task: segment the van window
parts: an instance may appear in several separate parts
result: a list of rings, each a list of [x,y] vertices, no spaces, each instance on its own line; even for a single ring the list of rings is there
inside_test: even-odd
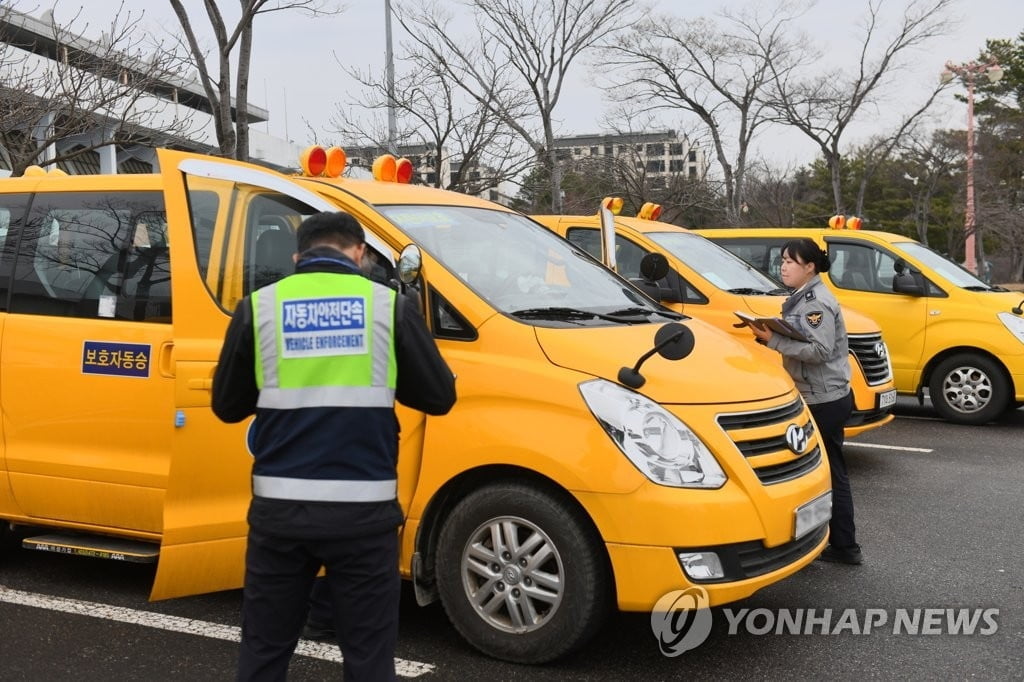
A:
[[[0,194],[0,309],[7,309],[10,277],[14,260],[16,244],[16,236],[24,219],[24,213],[30,198],[29,194]]]
[[[648,251],[617,233],[616,238],[616,258],[618,272],[625,277],[632,279],[640,279],[640,262]],[[706,304],[709,300],[685,278],[671,267],[666,277],[658,282],[680,296],[680,302]],[[600,231],[592,228],[570,228],[567,232],[567,239],[589,253],[600,261]]]
[[[836,286],[843,289],[878,292],[892,291],[893,259],[886,254],[883,254],[868,246],[862,245],[833,243],[829,248],[829,254],[831,258],[830,277]],[[887,280],[883,286],[878,267],[879,263],[884,260],[886,264]]]
[[[156,192],[38,193],[19,239],[10,311],[18,313],[151,322],[171,322],[170,268],[166,218],[162,194]]]
[[[293,197],[261,187],[226,180],[187,175],[186,180],[198,266],[213,297],[226,312],[232,312],[243,297],[294,272],[293,254],[297,251],[296,231],[303,219],[320,211]],[[367,245],[367,265],[375,265],[374,272],[367,274],[385,283],[394,276],[391,261]]]

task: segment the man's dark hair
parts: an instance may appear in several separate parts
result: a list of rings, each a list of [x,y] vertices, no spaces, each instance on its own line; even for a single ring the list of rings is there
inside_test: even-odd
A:
[[[830,268],[830,260],[828,254],[819,247],[816,242],[808,238],[799,238],[788,241],[784,244],[781,252],[783,256],[787,256],[794,260],[804,263],[814,263],[817,274],[827,272]]]
[[[364,243],[365,239],[364,230],[355,218],[347,213],[340,212],[322,212],[312,215],[304,220],[299,226],[297,232],[297,246],[300,253],[304,252],[316,246],[332,246],[339,249],[346,249]]]

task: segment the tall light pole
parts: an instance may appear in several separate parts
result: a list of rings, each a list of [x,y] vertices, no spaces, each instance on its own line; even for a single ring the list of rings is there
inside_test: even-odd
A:
[[[994,83],[1002,78],[1003,72],[998,64],[973,61],[961,64],[946,63],[946,68],[941,74],[942,82],[948,83],[955,77],[959,77],[967,87],[967,136],[966,163],[967,167],[965,209],[965,268],[978,275],[975,240],[976,227],[974,193],[974,97],[975,79],[980,76],[986,77],[989,81]]]
[[[397,133],[394,73],[394,61],[392,45],[391,6],[390,0],[385,0],[386,51],[385,58],[386,81],[388,104],[388,153],[397,154],[396,141]]]

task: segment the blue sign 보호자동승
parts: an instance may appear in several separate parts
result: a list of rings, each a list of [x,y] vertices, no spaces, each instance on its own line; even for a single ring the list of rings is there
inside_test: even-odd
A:
[[[151,345],[97,341],[85,341],[83,346],[82,369],[83,374],[92,374],[147,378],[149,374],[151,357]]]

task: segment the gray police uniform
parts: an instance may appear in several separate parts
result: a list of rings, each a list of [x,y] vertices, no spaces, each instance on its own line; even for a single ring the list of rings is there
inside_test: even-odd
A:
[[[848,339],[839,303],[817,274],[804,287],[789,297],[782,306],[782,317],[807,338],[808,342],[799,341],[776,333],[767,342],[768,347],[782,353],[784,366],[811,410],[829,461],[833,496],[833,508],[830,523],[830,544],[847,551],[860,550],[856,540],[852,494],[842,450],[845,423],[852,411]]]
[[[838,301],[816,274],[802,289],[789,297],[782,306],[782,317],[809,339],[810,343],[801,342],[775,333],[766,345],[782,354],[784,366],[808,404],[832,402],[848,394],[851,375],[848,359],[848,337]]]

